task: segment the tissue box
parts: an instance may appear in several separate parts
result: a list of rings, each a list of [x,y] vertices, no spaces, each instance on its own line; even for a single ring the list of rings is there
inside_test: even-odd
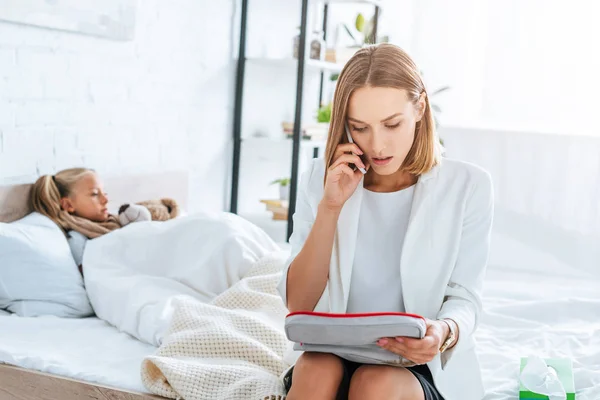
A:
[[[548,366],[552,367],[556,370],[558,377],[566,391],[567,396],[567,400],[575,400],[575,388],[572,364],[572,360],[564,358],[549,358],[544,360]],[[519,399],[522,400],[542,400],[540,399],[549,400],[548,396],[535,393],[529,391],[519,382],[520,389],[519,394]],[[522,371],[526,364],[528,359],[525,357],[521,359],[520,371]]]

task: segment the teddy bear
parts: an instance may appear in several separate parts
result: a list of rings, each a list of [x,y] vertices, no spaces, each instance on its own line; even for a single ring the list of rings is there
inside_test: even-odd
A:
[[[140,202],[133,204],[123,204],[118,211],[118,218],[121,226],[125,226],[132,222],[149,221],[164,221],[178,217],[180,211],[177,203],[174,199],[168,198],[162,198],[157,200],[152,200]]]

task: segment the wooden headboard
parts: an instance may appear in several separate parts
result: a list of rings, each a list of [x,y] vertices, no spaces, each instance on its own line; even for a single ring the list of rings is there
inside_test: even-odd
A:
[[[184,171],[164,172],[122,176],[109,176],[103,179],[105,191],[109,194],[109,210],[115,211],[121,204],[165,197],[174,198],[179,204],[182,210],[187,210],[189,193],[188,173]],[[29,204],[29,196],[32,184],[21,184],[23,185],[0,186],[0,222],[12,222],[25,216],[32,211]]]

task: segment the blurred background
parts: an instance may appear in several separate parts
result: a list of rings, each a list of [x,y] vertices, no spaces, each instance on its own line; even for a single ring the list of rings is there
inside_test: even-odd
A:
[[[403,47],[417,61],[435,106],[439,135],[447,150],[446,156],[476,162],[494,175],[498,216],[495,228],[542,244],[557,243],[572,257],[578,257],[580,243],[598,243],[600,222],[600,132],[597,121],[600,87],[600,4],[595,1],[524,1],[456,0],[309,1],[304,25],[301,1],[251,0],[244,15],[242,1],[154,1],[114,0],[85,6],[73,1],[53,2],[8,0],[0,8],[0,184],[29,183],[42,174],[82,164],[106,175],[176,170],[189,172],[190,212],[233,210],[262,227],[279,242],[286,240],[287,210],[292,163],[292,135],[296,112],[300,109],[302,138],[297,162],[299,175],[311,158],[323,152],[331,99],[339,70],[358,47],[373,41],[373,24],[376,19],[376,42],[387,41]],[[306,31],[306,54],[302,84],[298,86],[298,37],[303,24]],[[239,85],[240,41],[244,37],[243,80]],[[238,188],[234,207],[231,195],[234,175]],[[234,168],[234,151],[239,155],[239,169]],[[303,97],[298,108],[298,87]],[[234,150],[236,135],[241,144]],[[591,262],[587,253],[582,263]]]

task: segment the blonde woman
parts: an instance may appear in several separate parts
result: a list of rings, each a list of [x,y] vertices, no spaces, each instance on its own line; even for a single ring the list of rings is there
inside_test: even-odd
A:
[[[118,219],[114,216],[109,214],[107,207],[108,197],[103,189],[103,185],[98,175],[93,170],[85,168],[73,168],[60,171],[54,175],[45,175],[41,177],[34,183],[31,193],[31,203],[33,210],[46,216],[56,223],[66,234],[75,260],[80,269],[86,240],[95,238],[120,227]]]
[[[303,353],[284,378],[289,400],[310,399],[480,400],[484,393],[473,337],[481,311],[481,293],[488,255],[493,209],[492,182],[487,172],[467,163],[441,158],[428,95],[416,65],[406,53],[394,45],[384,44],[359,50],[341,72],[335,94],[325,160],[316,160],[301,179],[291,241],[292,253],[279,286],[281,296],[290,311],[316,311],[342,313],[405,312],[424,316],[428,320],[425,339],[397,338],[380,338],[378,345],[413,362],[415,366],[409,368],[377,365],[362,365],[325,353]],[[348,141],[346,126],[353,141]]]

